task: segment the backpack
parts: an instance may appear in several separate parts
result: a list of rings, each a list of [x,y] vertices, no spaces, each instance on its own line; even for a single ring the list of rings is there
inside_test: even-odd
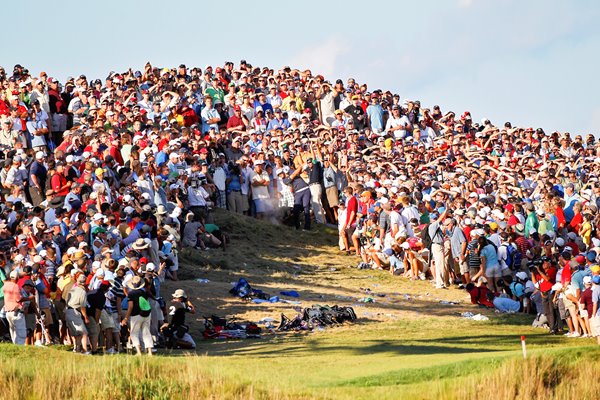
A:
[[[433,237],[430,236],[429,231],[430,224],[427,224],[423,229],[421,232],[421,241],[423,245],[423,248],[426,248],[430,250],[433,243]],[[439,234],[441,234],[441,229],[438,227],[437,231],[435,232],[434,237]]]
[[[514,271],[519,269],[521,265],[522,260],[522,256],[520,252],[513,246],[509,244],[505,244],[506,250],[506,257],[505,262],[509,269]]]
[[[261,290],[253,289],[249,284],[244,278],[240,278],[236,284],[229,292],[233,295],[241,298],[245,300],[251,300],[256,298],[261,299],[268,300],[271,296],[265,293]]]
[[[145,297],[141,296],[139,296],[138,300],[138,304],[140,311],[140,316],[144,317],[148,317],[150,315],[151,311],[151,306],[149,302]]]

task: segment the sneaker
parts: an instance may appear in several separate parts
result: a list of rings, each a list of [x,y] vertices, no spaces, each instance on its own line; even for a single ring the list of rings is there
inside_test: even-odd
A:
[[[563,335],[566,337],[571,337],[572,336],[572,332],[568,332]]]
[[[40,341],[42,340],[36,340],[34,344],[34,346],[38,346],[39,347],[43,346],[42,342]]]
[[[584,333],[584,334],[579,337],[581,338],[586,338],[591,337],[589,335]]]
[[[448,288],[444,285],[437,285],[436,284],[435,289],[446,289]]]
[[[425,279],[426,281],[426,277],[425,273],[420,273],[419,275],[419,279],[424,281]]]
[[[573,338],[579,337],[581,336],[579,332],[574,332],[569,336]]]
[[[89,351],[86,351],[81,354],[85,355],[89,355],[93,354]]]
[[[105,354],[111,355],[118,354],[116,350],[113,348],[111,348],[106,351],[105,350]]]

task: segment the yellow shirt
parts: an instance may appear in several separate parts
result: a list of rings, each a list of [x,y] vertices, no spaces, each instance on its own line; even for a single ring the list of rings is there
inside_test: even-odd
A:
[[[286,111],[290,111],[290,102],[293,100],[297,101],[296,102],[296,107],[295,107],[298,112],[303,112],[305,107],[304,104],[303,100],[302,100],[298,97],[297,97],[293,99],[289,96],[283,100],[281,107],[281,109]]]

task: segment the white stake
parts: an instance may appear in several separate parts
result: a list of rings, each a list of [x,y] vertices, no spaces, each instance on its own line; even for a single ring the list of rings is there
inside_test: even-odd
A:
[[[522,349],[524,360],[526,357],[526,347],[525,336],[521,336],[521,339]]]

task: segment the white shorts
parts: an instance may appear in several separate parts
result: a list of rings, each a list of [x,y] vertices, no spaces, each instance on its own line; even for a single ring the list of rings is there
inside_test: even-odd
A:
[[[590,321],[591,333],[593,337],[597,337],[600,336],[600,317],[598,316],[594,317],[593,317],[588,321]]]
[[[502,277],[502,273],[501,272],[500,267],[497,263],[496,265],[490,267],[486,267],[485,271],[485,275],[489,278],[498,278]]]

